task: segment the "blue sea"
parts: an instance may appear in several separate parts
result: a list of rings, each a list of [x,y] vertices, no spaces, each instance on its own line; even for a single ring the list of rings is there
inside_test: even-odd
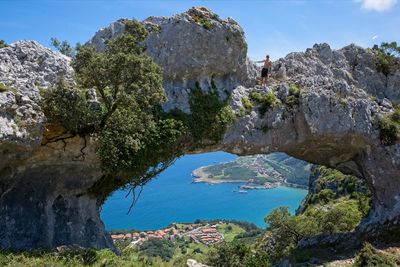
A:
[[[232,219],[252,222],[261,227],[266,227],[263,219],[271,210],[279,206],[288,206],[293,213],[307,193],[306,190],[283,187],[266,190],[249,190],[247,194],[235,192],[240,184],[226,184],[210,185],[202,183],[192,183],[191,172],[195,169],[207,165],[230,161],[238,156],[223,152],[214,152],[201,154],[183,156],[157,177],[144,186],[142,193],[136,204],[129,214],[127,214],[132,201],[132,195],[126,197],[127,192],[120,190],[113,193],[107,200],[102,208],[101,215],[107,230],[127,229],[148,230],[163,228],[172,223],[187,222],[192,222],[198,219]]]

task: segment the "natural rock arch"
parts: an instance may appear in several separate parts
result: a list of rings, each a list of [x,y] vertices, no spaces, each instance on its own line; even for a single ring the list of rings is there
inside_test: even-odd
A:
[[[163,109],[168,110],[177,107],[189,113],[188,96],[190,89],[196,81],[207,86],[212,76],[223,98],[230,94],[229,106],[240,115],[230,126],[218,145],[204,146],[200,152],[221,150],[241,155],[266,153],[281,151],[306,161],[329,166],[365,178],[373,194],[373,207],[371,213],[362,223],[359,231],[367,231],[382,223],[397,224],[400,219],[400,143],[385,146],[380,142],[379,117],[393,110],[392,103],[400,102],[400,70],[386,76],[377,71],[374,62],[374,52],[352,45],[334,51],[326,44],[316,45],[303,53],[292,53],[274,63],[275,78],[267,88],[255,85],[256,68],[246,57],[247,48],[242,28],[232,19],[223,20],[209,10],[197,8],[171,18],[149,18],[143,22],[151,32],[145,42],[149,54],[164,70],[164,85],[169,99]],[[73,73],[69,65],[70,59],[30,41],[21,41],[0,50],[0,82],[18,89],[0,93],[0,240],[0,248],[5,249],[49,248],[64,244],[75,244],[95,248],[114,247],[99,217],[99,199],[89,192],[101,177],[100,164],[95,152],[97,142],[89,138],[74,137],[55,128],[45,127],[45,120],[38,105],[38,86],[47,87],[60,75],[72,80]],[[276,104],[262,116],[256,107],[246,110],[243,106],[243,100],[253,91],[262,92],[269,91],[276,95]],[[97,33],[91,42],[100,49],[103,41],[123,32],[123,24],[119,21]],[[289,87],[294,83],[302,90],[295,102],[287,103]],[[203,26],[199,17],[206,19],[208,23]]]

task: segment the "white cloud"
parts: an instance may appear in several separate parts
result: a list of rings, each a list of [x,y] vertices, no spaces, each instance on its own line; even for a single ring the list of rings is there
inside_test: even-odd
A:
[[[372,38],[372,40],[374,40],[378,38],[379,36],[378,35],[374,35]]]
[[[361,6],[363,9],[376,11],[381,12],[391,9],[397,2],[397,0],[355,0],[356,2],[361,3]]]

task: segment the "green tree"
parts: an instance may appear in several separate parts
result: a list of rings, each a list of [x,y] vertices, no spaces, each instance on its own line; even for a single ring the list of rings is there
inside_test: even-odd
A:
[[[139,248],[139,252],[144,255],[148,257],[159,257],[166,261],[171,260],[174,254],[175,248],[174,244],[170,241],[161,239],[157,239],[153,238],[144,242]]]
[[[391,56],[400,57],[400,48],[397,44],[397,42],[383,42],[380,47],[386,54]]]
[[[264,220],[268,224],[267,231],[267,236],[271,240],[273,240],[272,244],[273,248],[269,251],[273,260],[276,261],[288,255],[292,249],[296,246],[299,241],[305,237],[314,235],[319,233],[319,227],[316,221],[313,217],[302,216],[292,216],[289,212],[287,207],[279,207],[269,213]]]
[[[50,41],[52,46],[58,50],[61,53],[67,56],[72,57],[74,54],[74,49],[69,42],[65,40],[63,41],[61,41],[56,38],[51,38]]]
[[[395,70],[399,66],[400,48],[397,44],[396,42],[384,42],[379,46],[381,47],[375,46],[374,45],[374,49],[377,51],[375,57],[375,62],[377,70],[387,76]]]
[[[270,266],[269,257],[265,252],[259,251],[251,251],[250,247],[240,242],[233,242],[229,243],[224,243],[217,245],[214,249],[210,250],[207,256],[207,264],[216,267],[252,267],[263,266],[267,267]]]
[[[362,217],[362,213],[359,209],[357,200],[347,200],[343,199],[337,203],[332,203],[329,205],[324,205],[324,207],[319,206],[310,208],[305,212],[303,216],[310,218],[315,218],[317,225],[318,233],[329,234],[341,232],[347,232],[353,230],[360,222]]]
[[[2,48],[7,47],[7,43],[3,40],[0,40],[0,48]]]
[[[162,85],[162,75],[160,67],[153,62],[151,58],[144,53],[144,48],[138,44],[146,38],[147,32],[143,25],[134,21],[126,21],[124,34],[107,43],[107,49],[101,53],[97,52],[93,47],[78,47],[76,55],[72,62],[76,75],[77,86],[72,86],[61,80],[50,91],[43,90],[43,97],[42,106],[50,123],[57,123],[61,125],[72,134],[84,136],[93,135],[98,139],[99,146],[97,152],[101,160],[104,176],[92,189],[92,193],[104,198],[111,192],[117,188],[127,184],[133,188],[141,186],[171,164],[176,157],[182,154],[181,146],[176,145],[186,129],[182,121],[165,116],[160,108],[160,104],[166,99]],[[98,100],[90,99],[89,95],[92,88],[97,92]]]

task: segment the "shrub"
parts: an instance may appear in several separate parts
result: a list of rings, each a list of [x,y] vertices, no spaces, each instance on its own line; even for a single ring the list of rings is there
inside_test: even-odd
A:
[[[262,97],[260,93],[256,92],[252,91],[254,92],[249,93],[251,94],[249,95],[251,100],[256,102],[257,103],[261,103],[262,101]]]
[[[263,266],[267,267],[270,266],[269,257],[267,253],[260,251],[252,252],[250,248],[244,244],[239,242],[232,242],[230,243],[224,243],[217,245],[214,249],[210,250],[207,256],[207,264],[214,267],[252,267]]]
[[[253,106],[253,105],[247,97],[243,97],[245,98],[242,98],[242,104],[244,108],[247,112],[252,110]]]
[[[398,139],[400,135],[400,106],[399,106],[395,108],[395,112],[390,115],[386,115],[380,118],[379,123],[380,132],[380,136],[381,142],[385,145],[391,145],[395,144]]]
[[[227,98],[224,102],[219,99],[219,94],[217,88],[212,80],[207,92],[203,91],[198,82],[189,95],[189,100],[191,115],[184,114],[178,111],[181,115],[181,118],[188,126],[190,133],[194,140],[195,146],[201,145],[201,140],[206,140],[214,142],[221,140],[222,136],[225,132],[227,127],[234,119],[234,114],[227,104]]]
[[[100,130],[100,122],[105,113],[101,106],[91,106],[89,103],[83,90],[70,86],[61,77],[54,86],[46,90],[41,91],[42,100],[40,104],[44,113],[48,119],[48,123],[56,123],[60,124],[71,133],[74,135],[78,134],[79,135],[91,134]]]
[[[203,251],[199,248],[195,248],[193,251],[193,253],[197,254],[201,254],[202,252]]]
[[[203,27],[204,28],[208,30],[212,29],[213,27],[213,25],[210,20],[209,20],[205,18],[201,18],[199,22]]]
[[[0,49],[6,47],[7,47],[7,45],[5,41],[4,40],[0,40]]]
[[[214,26],[211,22],[211,20],[205,17],[200,16],[195,14],[192,14],[191,17],[193,20],[195,22],[200,25],[204,28],[208,30],[212,29]]]
[[[378,72],[380,72],[387,76],[399,65],[400,48],[399,45],[398,47],[396,42],[386,43],[388,42],[383,42],[377,50],[377,51],[375,55],[375,64]]]
[[[76,52],[76,48],[73,48],[69,42],[65,40],[64,41],[60,41],[56,38],[51,38],[50,41],[52,46],[61,53],[65,55],[70,57],[74,56]],[[79,45],[81,44],[77,44],[77,47],[81,46]]]
[[[297,85],[293,84],[292,83],[289,87],[289,94],[286,98],[285,100],[286,106],[286,110],[290,112],[292,111],[294,106],[299,104],[300,91],[301,91],[299,87]]]
[[[315,207],[307,210],[304,215],[308,217],[314,217],[317,221],[319,232],[324,234],[328,234],[351,231],[360,223],[362,217],[362,213],[358,208],[358,203],[354,200],[347,200],[343,199],[337,203],[332,203],[323,207],[325,208]]]
[[[159,257],[166,261],[170,260],[173,256],[174,254],[175,248],[174,244],[170,241],[161,239],[157,239],[154,238],[146,240],[139,248],[140,253],[145,255],[148,257]]]
[[[371,267],[375,266],[386,267],[395,267],[396,265],[393,260],[386,256],[382,253],[378,251],[369,243],[365,243],[360,251],[357,255],[355,259],[355,261],[353,265],[355,267]]]
[[[9,90],[8,85],[7,87],[4,83],[0,83],[0,92],[5,92]]]
[[[300,88],[295,84],[291,84],[289,87],[289,95],[295,96],[297,99],[300,95]]]
[[[275,96],[273,92],[267,92],[263,95],[257,92],[251,92],[249,96],[251,100],[255,102],[260,105],[259,110],[260,115],[263,116],[264,116],[267,111],[275,106],[275,100],[276,100]]]

